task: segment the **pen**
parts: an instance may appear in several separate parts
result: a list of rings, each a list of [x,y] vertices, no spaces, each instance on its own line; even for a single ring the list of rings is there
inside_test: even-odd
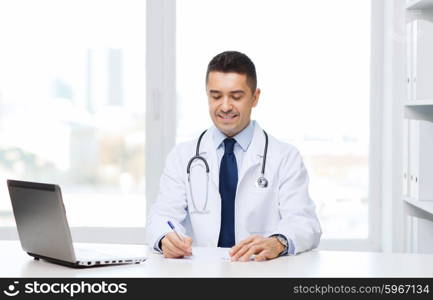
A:
[[[167,221],[167,223],[173,231],[178,237],[183,243],[184,241],[184,240],[181,236],[176,230],[174,226],[171,221]]]

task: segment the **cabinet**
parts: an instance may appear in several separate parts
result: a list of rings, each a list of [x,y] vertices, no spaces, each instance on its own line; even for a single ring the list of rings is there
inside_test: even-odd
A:
[[[409,248],[415,252],[419,251],[419,245],[424,245],[432,238],[426,238],[427,229],[431,231],[433,227],[433,107],[433,0],[413,0],[406,2],[406,49],[407,99],[404,104],[403,137],[403,165],[402,193],[407,215],[415,218],[408,218],[409,231],[415,246]],[[420,239],[425,243],[420,243]]]

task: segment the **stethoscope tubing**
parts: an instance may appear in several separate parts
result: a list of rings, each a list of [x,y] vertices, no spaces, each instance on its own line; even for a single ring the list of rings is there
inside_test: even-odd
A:
[[[189,161],[187,165],[187,172],[189,188],[191,194],[191,198],[194,210],[193,213],[208,213],[207,209],[208,195],[209,174],[210,170],[207,160],[199,154],[200,149],[200,145],[203,137],[207,130],[204,130],[200,135],[197,142],[196,147],[196,151],[195,155]],[[207,179],[206,188],[206,198],[203,210],[199,211],[196,206],[196,204],[193,198],[191,183],[190,173],[192,164],[195,160],[199,160],[203,162],[205,166],[206,170]],[[265,144],[263,154],[261,170],[261,176],[257,179],[258,187],[265,188],[268,186],[268,182],[264,175],[265,173],[268,145],[268,135],[264,129],[263,131],[265,138]]]
[[[204,130],[200,135],[198,141],[196,145],[196,154],[189,161],[187,165],[187,174],[190,174],[191,164],[197,159],[202,160],[205,165],[207,174],[208,172],[209,174],[210,170],[210,169],[206,159],[203,157],[199,155],[200,147],[201,142],[204,135],[207,131],[208,130]],[[265,145],[263,155],[261,172],[261,176],[264,177],[266,165],[267,156],[268,144],[268,135],[264,129],[263,132],[265,136]]]

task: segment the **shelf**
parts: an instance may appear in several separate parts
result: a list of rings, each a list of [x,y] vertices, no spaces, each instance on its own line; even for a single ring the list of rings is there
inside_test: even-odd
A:
[[[405,104],[406,107],[419,106],[433,106],[433,99],[429,99],[425,100],[419,100],[407,101]]]
[[[404,117],[408,119],[419,120],[421,120],[433,122],[433,100],[418,100],[414,101],[409,101],[405,103],[404,108]]]
[[[412,205],[424,211],[430,213],[428,214],[433,214],[433,200],[429,201],[421,201],[413,199],[409,197],[403,197],[403,200]]]
[[[408,3],[406,7],[407,10],[415,10],[424,9],[433,8],[433,0],[413,0]]]

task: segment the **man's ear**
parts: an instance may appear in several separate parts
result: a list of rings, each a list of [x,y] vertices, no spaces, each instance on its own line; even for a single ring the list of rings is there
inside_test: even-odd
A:
[[[253,95],[253,107],[256,107],[258,103],[261,91],[259,88],[256,88],[256,89]]]

